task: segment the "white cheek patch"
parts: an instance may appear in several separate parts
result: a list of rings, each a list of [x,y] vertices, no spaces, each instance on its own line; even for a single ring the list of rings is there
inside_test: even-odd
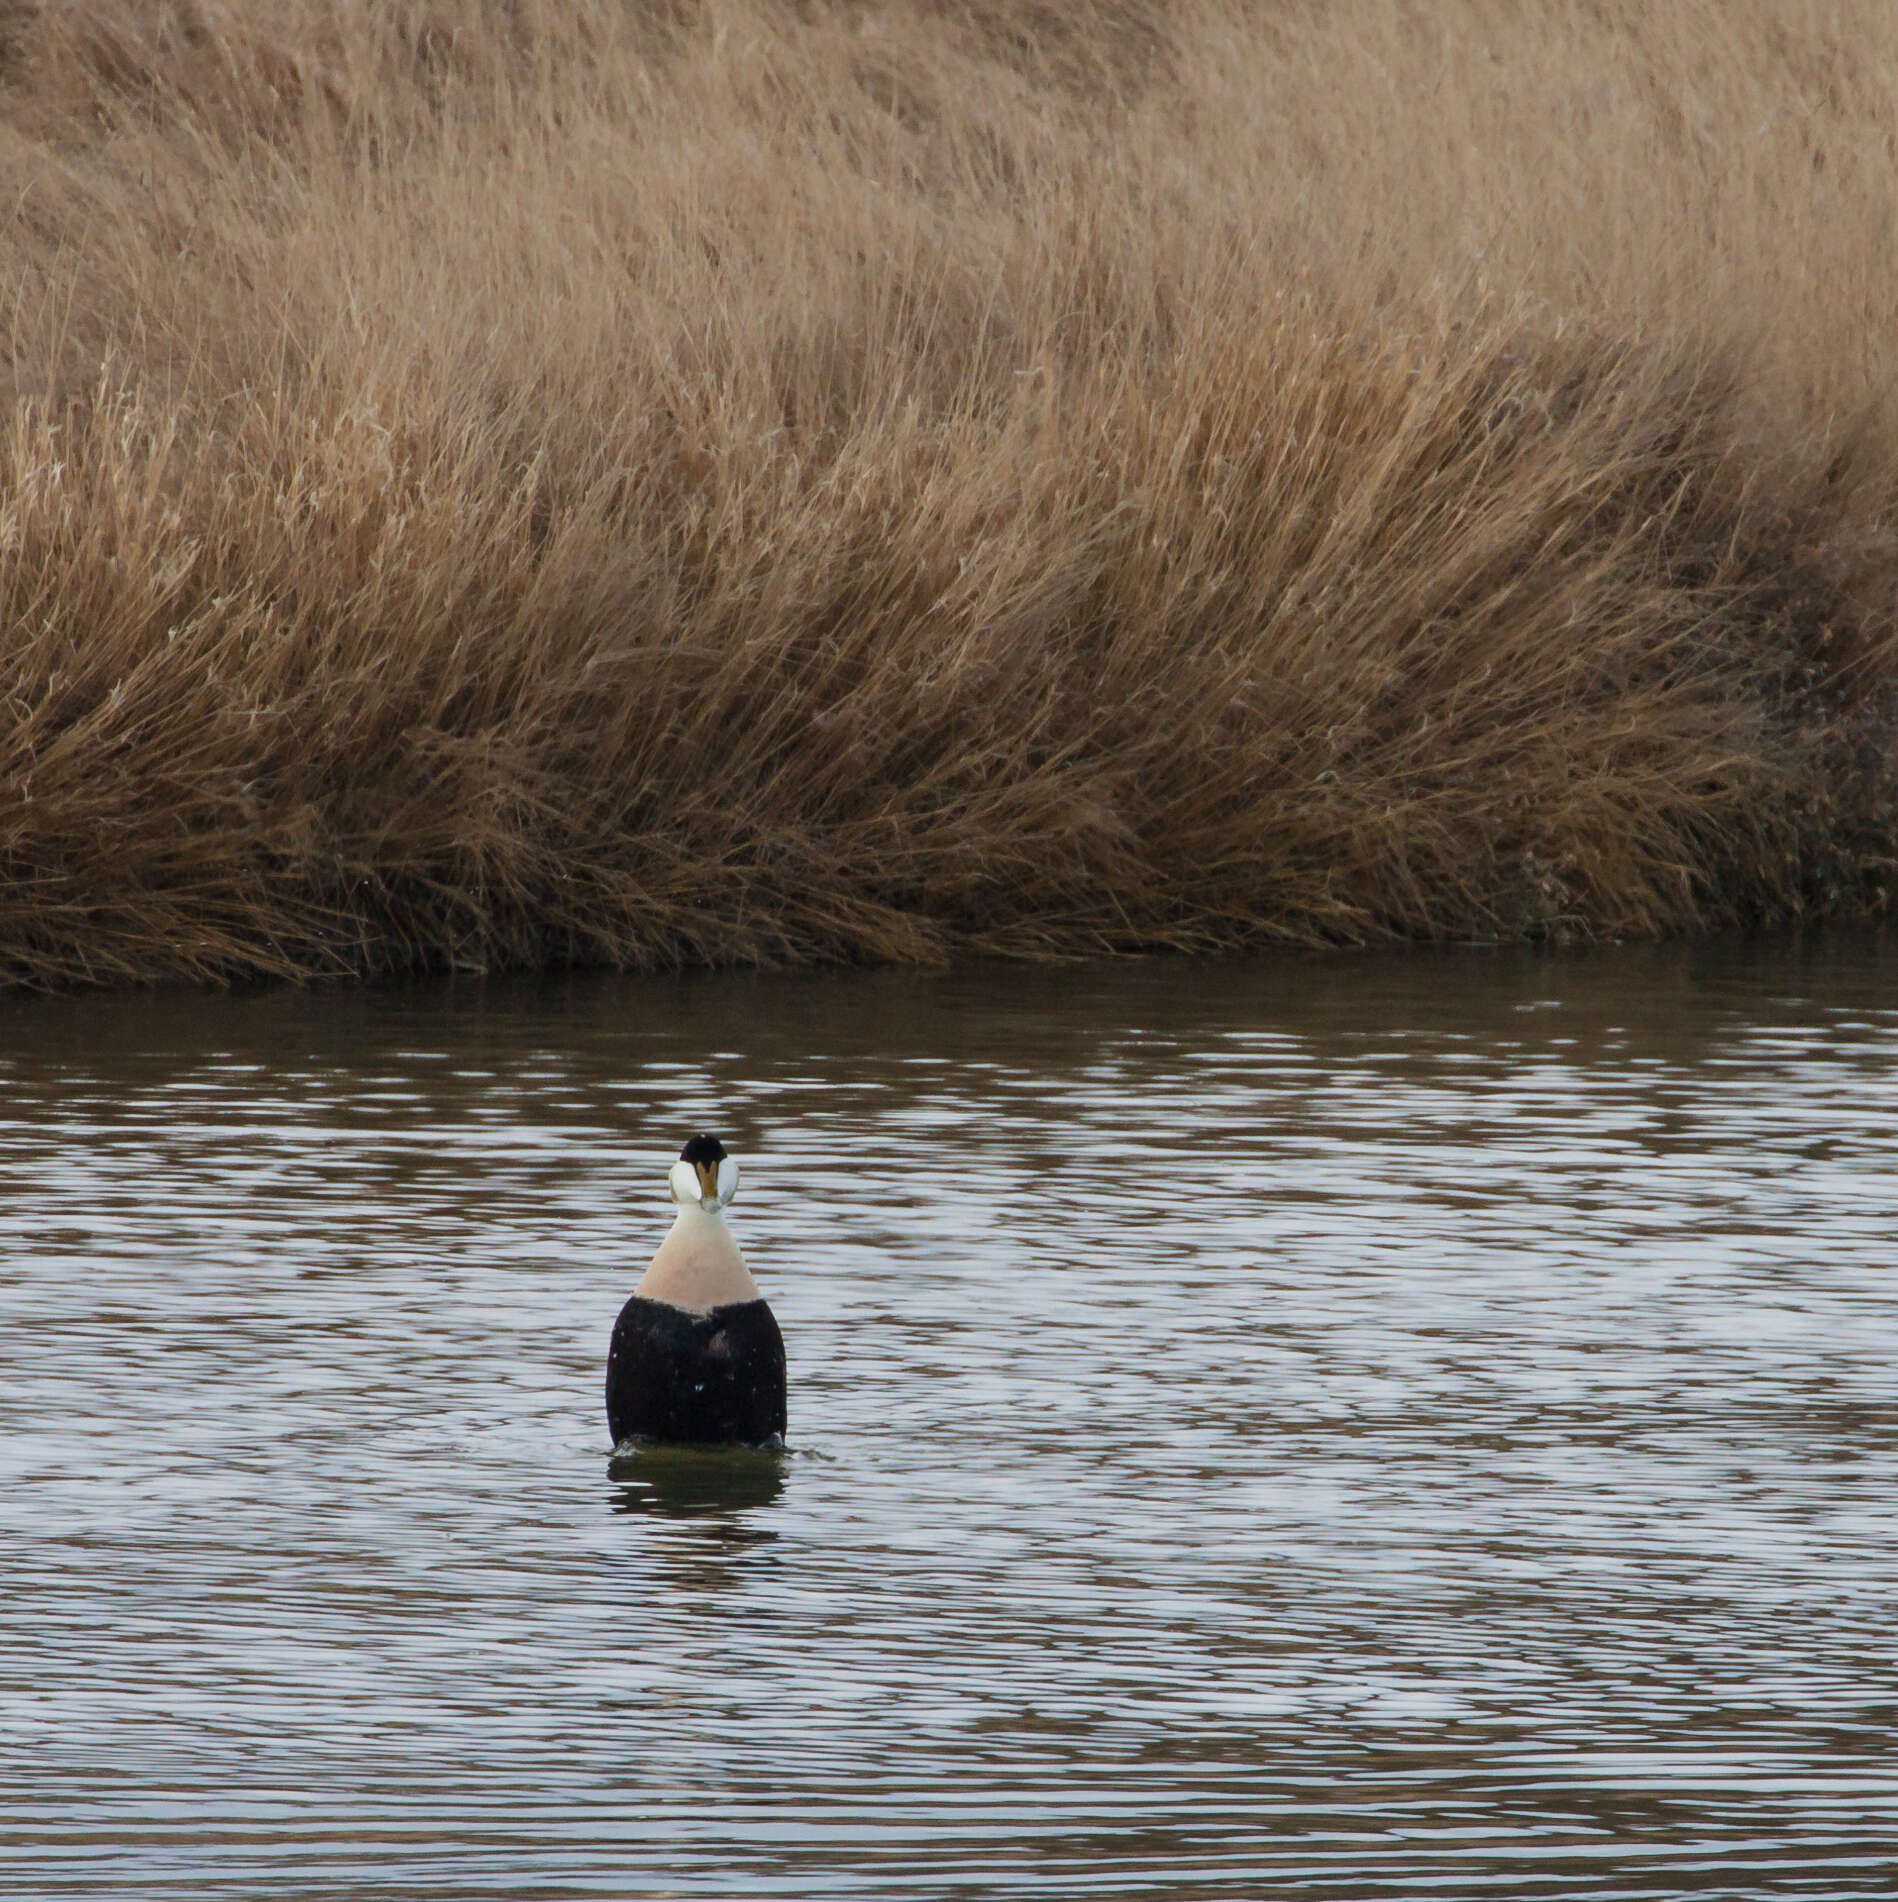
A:
[[[730,1202],[736,1194],[740,1176],[739,1167],[734,1157],[727,1155],[718,1164],[716,1181],[718,1198],[722,1204]]]
[[[696,1206],[700,1199],[700,1188],[693,1165],[681,1159],[672,1164],[668,1178],[670,1193],[676,1203]]]

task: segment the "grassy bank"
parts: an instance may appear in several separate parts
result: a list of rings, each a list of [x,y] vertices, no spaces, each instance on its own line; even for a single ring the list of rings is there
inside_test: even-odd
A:
[[[0,14],[0,146],[9,198],[0,490],[0,982],[833,958],[1658,932],[1882,907],[1894,861],[1898,14],[1881,0],[1391,4],[693,4],[50,1]]]

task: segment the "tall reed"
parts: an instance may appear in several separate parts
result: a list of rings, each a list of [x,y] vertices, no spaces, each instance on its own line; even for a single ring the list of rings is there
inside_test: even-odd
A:
[[[0,519],[0,982],[46,983],[603,962],[628,966],[1655,932],[1881,908],[1892,885],[1898,166],[1898,14],[1879,0],[1395,4],[839,3],[297,0],[47,0],[4,16],[0,151],[9,198]]]

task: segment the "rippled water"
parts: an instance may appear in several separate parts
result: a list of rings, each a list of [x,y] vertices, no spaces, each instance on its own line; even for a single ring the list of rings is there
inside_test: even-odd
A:
[[[0,1892],[31,1897],[841,1896],[1880,1896],[1898,1893],[1897,945],[1830,945],[1134,967],[9,1003],[0,1007]],[[719,1128],[747,1166],[734,1221],[789,1343],[792,1446],[783,1456],[649,1454],[610,1474],[599,1385],[610,1322],[665,1223],[664,1167],[697,1125]]]

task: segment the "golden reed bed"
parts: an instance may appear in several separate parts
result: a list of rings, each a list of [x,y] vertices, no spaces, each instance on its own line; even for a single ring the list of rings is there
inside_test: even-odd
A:
[[[6,406],[0,464],[0,983],[608,963],[625,966],[1658,932],[1880,907],[1892,879],[1898,12],[1887,0],[1172,4],[1071,0],[943,4],[18,0],[0,14]]]

